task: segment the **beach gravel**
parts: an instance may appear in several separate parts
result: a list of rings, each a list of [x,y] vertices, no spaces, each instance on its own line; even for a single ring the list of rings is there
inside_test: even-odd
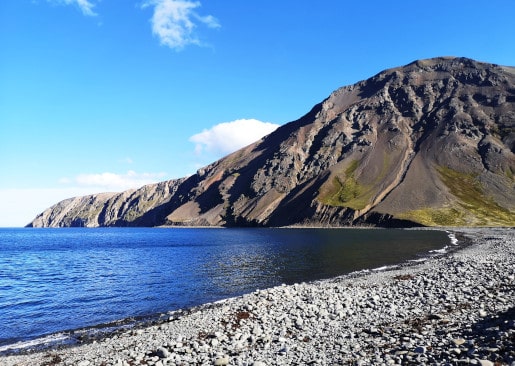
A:
[[[511,229],[460,229],[451,230],[457,235],[468,238],[472,244],[444,255],[397,268],[355,273],[332,279],[259,290],[243,296],[167,314],[166,321],[142,328],[126,329],[97,340],[71,347],[0,357],[1,365],[93,365],[112,366],[152,365],[156,366],[177,365],[374,365],[515,365],[515,231]]]

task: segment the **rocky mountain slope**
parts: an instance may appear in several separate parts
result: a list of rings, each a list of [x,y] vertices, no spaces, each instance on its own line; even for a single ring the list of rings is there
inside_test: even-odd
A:
[[[416,61],[405,66],[384,71],[367,80],[338,89],[299,120],[284,125],[266,137],[205,167],[190,177],[148,185],[136,190],[113,194],[99,194],[65,200],[44,211],[29,225],[36,227],[197,225],[201,226],[368,225],[453,225],[466,226],[489,225],[515,226],[515,68],[483,63],[464,58],[447,57]]]

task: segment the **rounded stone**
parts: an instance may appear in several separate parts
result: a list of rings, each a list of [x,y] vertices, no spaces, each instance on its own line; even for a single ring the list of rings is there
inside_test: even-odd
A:
[[[422,354],[426,353],[426,349],[427,351],[426,347],[424,347],[420,346],[420,347],[415,348],[414,352],[417,353]]]
[[[168,358],[170,356],[170,352],[165,348],[163,347],[161,347],[157,349],[156,354],[159,358]]]
[[[494,363],[488,360],[479,360],[479,364],[482,366],[494,366]]]
[[[455,338],[457,339],[453,339],[453,343],[457,346],[459,346],[465,343],[466,341],[465,339],[461,338]]]
[[[214,362],[214,365],[217,366],[221,366],[228,365],[230,361],[229,356],[225,355],[223,356],[217,357]]]

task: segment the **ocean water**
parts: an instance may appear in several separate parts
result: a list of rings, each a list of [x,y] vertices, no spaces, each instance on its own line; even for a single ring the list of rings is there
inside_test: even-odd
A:
[[[272,229],[114,228],[88,229],[75,228],[71,229],[0,229],[0,352],[8,345],[63,331],[92,326],[130,317],[144,316],[202,304],[278,285],[328,278],[356,271],[392,265],[426,256],[432,251],[439,251],[450,244],[451,240],[446,232],[427,230],[337,229]]]

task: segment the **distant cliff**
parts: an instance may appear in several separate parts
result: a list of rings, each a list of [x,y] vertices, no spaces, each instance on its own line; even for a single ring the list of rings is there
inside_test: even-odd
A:
[[[190,177],[148,185],[138,189],[115,194],[99,194],[65,200],[44,211],[28,225],[33,227],[194,225],[201,226],[370,225],[402,226],[407,225],[456,225],[465,226],[488,225],[515,226],[515,68],[478,62],[470,59],[449,57],[416,61],[405,66],[384,71],[367,80],[338,89],[299,120],[286,124],[262,139],[201,169]]]

